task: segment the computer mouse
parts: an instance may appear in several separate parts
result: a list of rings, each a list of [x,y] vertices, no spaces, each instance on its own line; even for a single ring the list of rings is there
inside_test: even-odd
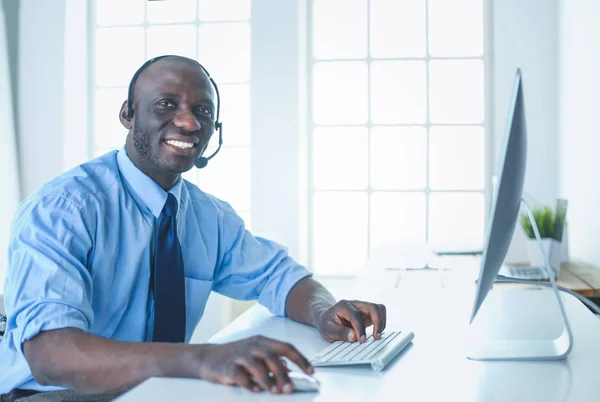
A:
[[[288,372],[288,375],[294,387],[294,392],[312,392],[319,391],[320,386],[320,382],[315,378],[304,373],[300,372]]]

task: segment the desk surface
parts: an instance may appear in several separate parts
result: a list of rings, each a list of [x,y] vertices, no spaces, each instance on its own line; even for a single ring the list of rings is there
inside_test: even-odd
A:
[[[411,287],[417,284],[424,289],[434,287],[438,284],[445,284],[449,286],[463,286],[468,280],[476,281],[480,267],[480,256],[434,256],[429,269],[384,269],[382,264],[375,262],[371,263],[357,273],[357,279],[362,282],[366,282],[378,287],[402,287],[406,281]],[[562,263],[557,284],[587,297],[600,297],[600,269],[584,262],[575,261],[568,263]],[[533,286],[520,284],[498,283],[494,285],[504,288],[530,288]]]
[[[199,380],[152,378],[120,398],[119,402],[179,400],[309,400],[319,401],[332,400],[354,401],[379,400],[428,401],[448,400],[467,401],[597,401],[600,394],[600,321],[574,297],[564,294],[563,299],[572,324],[575,342],[573,349],[567,360],[554,362],[479,362],[468,360],[465,353],[468,316],[472,306],[472,292],[433,289],[429,292],[412,292],[401,289],[369,290],[362,288],[331,289],[338,298],[359,297],[385,303],[388,307],[388,329],[410,328],[415,334],[415,340],[381,373],[374,372],[368,367],[319,368],[315,375],[321,382],[320,393],[284,395],[252,394],[242,389],[218,385]],[[495,337],[509,338],[526,335],[533,339],[549,334],[558,335],[561,329],[558,310],[551,291],[519,290],[493,290],[481,313],[487,310],[494,314],[494,321],[486,322]],[[272,316],[262,307],[256,305],[211,339],[212,342],[227,342],[258,334],[290,342],[310,359],[327,345],[314,329],[286,319]],[[502,309],[497,308],[496,300],[502,300]],[[512,311],[510,316],[502,313]]]
[[[600,296],[600,269],[589,264],[574,262],[575,263],[562,264],[558,280],[558,285],[565,287],[587,297],[596,297]]]

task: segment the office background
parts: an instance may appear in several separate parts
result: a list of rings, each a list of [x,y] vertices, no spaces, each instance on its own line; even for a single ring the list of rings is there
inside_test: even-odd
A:
[[[592,0],[440,0],[389,1],[377,0],[172,0],[167,2],[121,1],[39,0],[1,0],[4,16],[8,63],[0,62],[0,75],[9,67],[12,104],[2,111],[13,116],[14,135],[3,129],[2,159],[17,166],[14,176],[7,168],[3,193],[0,282],[3,287],[7,235],[14,204],[60,173],[125,141],[116,116],[131,74],[146,59],[160,53],[177,53],[199,58],[222,88],[225,148],[204,172],[192,171],[185,176],[232,203],[254,233],[270,237],[287,246],[292,255],[323,276],[352,277],[378,245],[395,244],[409,248],[423,240],[454,241],[457,247],[469,247],[482,238],[492,181],[503,136],[515,68],[523,68],[529,143],[525,192],[536,200],[551,203],[559,196],[569,199],[569,256],[600,266],[595,236],[600,217],[595,207],[600,201],[600,187],[594,186],[598,163],[595,152],[599,143],[594,127],[600,84],[600,59],[594,49],[600,45],[600,4]],[[209,336],[232,317],[233,304],[212,296],[203,319]],[[526,260],[524,237],[517,229],[508,258],[514,261]],[[394,36],[415,38],[403,47],[388,39]]]

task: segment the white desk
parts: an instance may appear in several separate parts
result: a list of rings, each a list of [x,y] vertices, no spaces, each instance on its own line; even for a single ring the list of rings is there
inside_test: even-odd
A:
[[[372,372],[369,367],[318,368],[315,375],[321,382],[320,393],[283,395],[253,394],[243,389],[218,385],[201,380],[173,379],[150,379],[120,398],[118,402],[147,401],[267,400],[356,401],[386,400],[407,401],[598,401],[600,397],[600,321],[576,299],[568,295],[563,296],[574,334],[574,348],[567,360],[555,362],[476,362],[465,358],[467,320],[472,304],[472,292],[441,289],[411,294],[400,289],[392,289],[351,292],[347,289],[332,292],[339,298],[362,298],[385,303],[388,308],[388,329],[408,327],[415,333],[415,340],[381,373]],[[491,326],[495,337],[527,335],[535,337],[546,331],[560,332],[558,309],[550,291],[530,290],[503,290],[511,298],[503,298],[504,307],[499,308],[492,293],[483,310],[494,313],[496,319],[492,323],[482,320],[479,324]],[[210,340],[221,343],[259,334],[290,342],[310,359],[327,345],[315,330],[287,319],[273,317],[263,307],[255,306]],[[512,309],[514,313],[509,321],[504,312]],[[378,297],[368,296],[378,293]]]

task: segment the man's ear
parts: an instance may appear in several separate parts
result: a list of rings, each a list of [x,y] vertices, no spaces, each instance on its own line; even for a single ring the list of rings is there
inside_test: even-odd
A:
[[[127,101],[124,101],[122,105],[121,109],[119,113],[119,118],[121,123],[126,129],[130,130],[132,127],[132,118],[126,116],[126,111]]]

